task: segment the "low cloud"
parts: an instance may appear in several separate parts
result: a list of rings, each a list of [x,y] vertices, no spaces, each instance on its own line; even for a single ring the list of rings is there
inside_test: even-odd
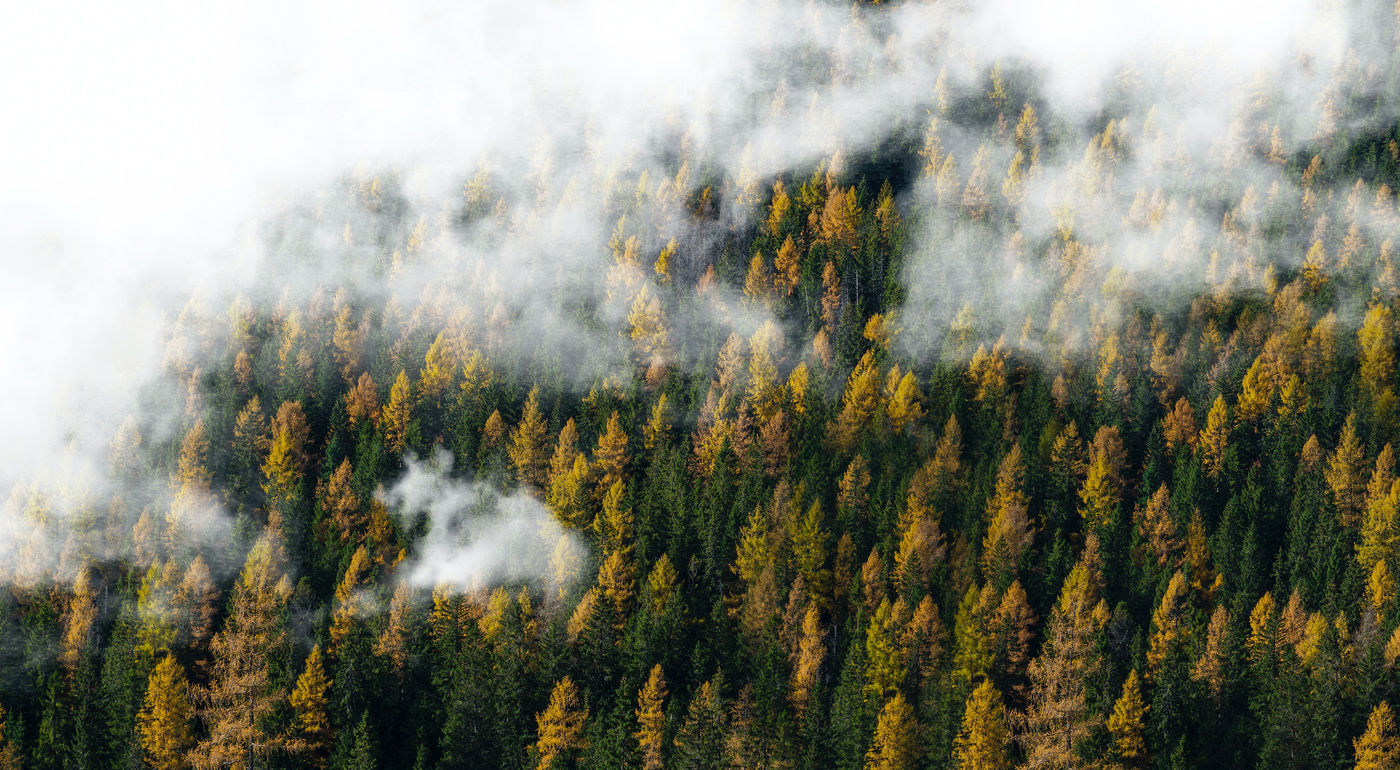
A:
[[[383,502],[411,526],[426,518],[428,530],[401,571],[401,577],[417,588],[432,588],[444,584],[459,590],[472,590],[504,583],[530,583],[557,586],[572,579],[587,551],[580,538],[564,529],[538,500],[522,492],[503,494],[488,484],[451,477],[452,457],[441,450],[425,461],[409,457],[405,474],[380,495]]]

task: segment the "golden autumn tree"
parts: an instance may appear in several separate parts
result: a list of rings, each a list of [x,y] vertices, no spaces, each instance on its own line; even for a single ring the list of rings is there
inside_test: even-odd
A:
[[[285,696],[273,687],[269,659],[288,642],[284,608],[293,588],[283,571],[283,557],[271,532],[260,538],[250,551],[234,589],[229,616],[222,630],[211,639],[212,660],[208,671],[209,683],[200,694],[201,714],[207,733],[193,753],[196,768],[237,768],[247,770],[282,747],[283,739],[264,730],[266,718],[279,708]]]
[[[547,453],[547,428],[539,404],[539,387],[531,389],[524,405],[520,422],[511,432],[508,453],[521,481],[535,490],[544,490],[547,479],[548,460]]]
[[[1134,524],[1144,549],[1159,568],[1175,567],[1180,564],[1185,544],[1170,511],[1170,492],[1164,482],[1144,506],[1137,507],[1134,512]]]
[[[886,599],[881,602],[867,627],[865,642],[866,656],[866,690],[871,696],[883,698],[894,694],[904,677],[904,652],[897,635],[907,620],[909,612],[902,598],[892,604]]]
[[[887,387],[887,397],[886,410],[890,426],[896,432],[903,432],[908,426],[916,425],[925,414],[922,404],[923,396],[913,371],[904,373],[894,384],[893,388]],[[891,371],[891,375],[898,373],[896,369]]]
[[[97,598],[99,586],[94,585],[93,569],[89,566],[82,569],[74,582],[72,595],[68,603],[67,609],[63,616],[63,630],[59,658],[61,664],[70,672],[77,667],[81,659],[88,651],[98,613]]]
[[[842,401],[842,407],[831,429],[833,442],[840,449],[847,451],[853,448],[865,427],[881,404],[880,380],[873,354],[867,350],[848,377]]]
[[[983,679],[972,691],[967,701],[961,725],[954,744],[954,763],[961,770],[1009,770],[1013,766],[1010,757],[1010,733],[1001,694],[989,679]]]
[[[325,481],[318,482],[316,495],[322,511],[329,517],[323,523],[341,544],[364,542],[369,517],[365,512],[360,499],[353,489],[353,469],[347,457]]]
[[[361,595],[361,591],[368,583],[371,577],[372,567],[371,560],[364,546],[359,546],[353,555],[335,591],[331,625],[329,631],[331,646],[330,651],[332,655],[349,633],[355,622],[364,612],[364,600]]]
[[[327,709],[327,693],[332,683],[325,672],[319,645],[313,647],[289,699],[289,703],[295,715],[293,737],[288,742],[288,749],[294,753],[302,756],[313,767],[324,768],[327,762],[333,734]]]
[[[1108,619],[1107,605],[1101,597],[1102,575],[1097,540],[1091,536],[1086,543],[1080,559],[1066,580],[1048,621],[1042,653],[1028,667],[1029,684],[1026,712],[1020,716],[1020,739],[1032,766],[1077,766],[1079,753],[1087,740],[1100,725],[1102,718],[1089,709],[1087,681],[1095,675],[1103,663],[1098,648],[1098,638]]]
[[[1368,718],[1365,730],[1361,736],[1354,741],[1356,770],[1386,770],[1400,766],[1400,738],[1397,734],[1396,721],[1388,702],[1382,701],[1373,708]]]
[[[838,245],[848,249],[854,249],[857,245],[858,228],[862,212],[855,188],[836,188],[828,194],[820,218],[820,232],[822,239],[833,245]]]
[[[1169,449],[1174,450],[1179,447],[1195,448],[1198,439],[1196,418],[1194,411],[1185,397],[1180,397],[1176,402],[1172,410],[1162,419],[1163,435]]]
[[[594,452],[593,466],[597,477],[595,492],[596,498],[603,498],[615,483],[625,480],[626,466],[629,461],[628,448],[628,436],[622,428],[620,416],[616,410],[609,417],[603,435],[599,437],[598,444]]]
[[[1356,526],[1359,522],[1366,491],[1364,448],[1356,430],[1356,416],[1353,411],[1346,420],[1336,449],[1329,458],[1324,474],[1325,479],[1343,523],[1349,526]]]
[[[190,766],[187,755],[194,744],[193,725],[194,710],[184,670],[172,655],[166,654],[156,665],[150,674],[144,704],[137,718],[136,731],[145,761],[156,770],[181,770]]]
[[[555,766],[585,747],[584,727],[587,722],[589,711],[572,679],[566,676],[553,687],[547,707],[536,718],[538,732],[536,741],[532,748],[537,761],[536,770],[545,770]]]
[[[620,551],[612,551],[605,558],[600,566],[598,576],[598,585],[603,595],[612,606],[615,623],[619,628],[624,625],[630,614],[636,594],[636,581],[635,568],[627,553]]]
[[[1087,527],[1094,531],[1102,531],[1110,525],[1119,502],[1118,475],[1112,458],[1103,452],[1096,452],[1088,465],[1086,477],[1079,494],[1080,502],[1079,512]]]
[[[1212,478],[1218,478],[1222,470],[1228,441],[1230,423],[1228,409],[1222,396],[1217,396],[1207,415],[1207,422],[1198,439],[1203,467]]]
[[[875,732],[865,759],[865,770],[911,770],[915,767],[918,747],[916,722],[913,709],[902,694],[897,694],[886,702],[878,714]]]
[[[776,289],[785,296],[790,296],[797,286],[800,280],[800,257],[797,246],[791,236],[787,236],[777,252],[774,262],[774,284]]]
[[[1360,358],[1359,375],[1363,392],[1373,412],[1385,425],[1389,425],[1395,411],[1396,397],[1394,390],[1395,374],[1395,325],[1390,307],[1382,304],[1373,304],[1367,311],[1362,325],[1357,335]]]
[[[1228,660],[1227,638],[1229,619],[1228,613],[1223,605],[1218,605],[1213,612],[1207,627],[1206,637],[1201,651],[1191,671],[1191,679],[1203,683],[1207,692],[1213,700],[1219,701],[1223,691]]]
[[[352,428],[363,423],[374,423],[379,420],[380,412],[378,389],[368,371],[360,375],[353,388],[347,391],[345,395],[346,414]]]
[[[418,631],[419,618],[414,601],[413,590],[407,582],[400,582],[396,587],[390,601],[388,619],[373,648],[375,654],[382,656],[388,660],[391,672],[400,679],[404,677],[410,651],[410,646]]]
[[[660,770],[664,767],[662,753],[666,720],[664,709],[665,701],[668,694],[664,673],[660,664],[655,664],[651,670],[647,680],[638,695],[638,705],[635,713],[639,728],[636,735],[642,755],[642,765],[645,770]]]
[[[307,461],[307,445],[310,429],[300,403],[295,400],[282,403],[271,425],[272,439],[263,470],[264,476],[263,489],[273,504],[289,504],[294,500],[300,486],[305,465]]]
[[[766,261],[761,253],[756,252],[750,261],[743,288],[744,293],[748,298],[757,302],[765,302],[769,300],[774,283]]]
[[[1355,547],[1357,559],[1363,573],[1369,574],[1378,564],[1394,559],[1400,546],[1400,481],[1392,481],[1389,490],[1367,503],[1361,523],[1360,538]]]
[[[1019,680],[1024,676],[1031,654],[1037,619],[1029,603],[1028,597],[1019,580],[1014,580],[1005,592],[996,610],[994,648],[997,668],[1015,683],[1011,687],[1011,694],[1018,702],[1024,687]]]
[[[804,712],[811,700],[825,654],[825,634],[820,622],[820,610],[815,606],[810,606],[804,614],[801,629],[801,635],[794,655],[789,700],[799,712]]]
[[[982,555],[984,572],[988,579],[1016,573],[1021,553],[1031,545],[1032,534],[1028,517],[1028,498],[1025,492],[1025,464],[1019,444],[1014,444],[1000,464],[993,493],[987,504],[987,532],[984,538]]]
[[[1113,742],[1110,752],[1115,762],[1115,766],[1127,768],[1145,767],[1149,760],[1144,735],[1144,721],[1148,708],[1142,696],[1138,674],[1135,669],[1130,672],[1123,686],[1121,695],[1115,704],[1107,726]]]
[[[202,555],[197,555],[186,568],[176,592],[175,605],[181,616],[180,628],[185,632],[188,643],[196,649],[203,648],[212,634],[219,592],[207,563]]]
[[[1185,632],[1189,629],[1184,628],[1190,600],[1189,586],[1184,574],[1178,570],[1172,577],[1159,605],[1153,614],[1147,656],[1150,675],[1155,673],[1171,653],[1183,644]]]
[[[411,415],[410,382],[406,371],[401,369],[391,386],[389,397],[381,411],[381,425],[386,444],[392,452],[401,452],[405,448]]]

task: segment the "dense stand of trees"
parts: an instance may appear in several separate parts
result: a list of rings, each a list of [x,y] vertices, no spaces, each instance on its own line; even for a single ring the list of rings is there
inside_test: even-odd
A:
[[[986,93],[964,102],[940,96],[931,125],[883,158],[831,158],[816,168],[767,180],[720,178],[683,153],[664,179],[608,171],[569,183],[530,178],[531,197],[507,194],[517,183],[483,168],[439,224],[417,216],[387,178],[352,179],[341,189],[345,256],[309,237],[334,214],[287,218],[267,285],[278,287],[344,258],[360,277],[267,301],[189,308],[176,325],[164,369],[183,389],[172,432],[132,419],[111,441],[111,478],[169,486],[121,532],[100,525],[127,509],[122,493],[69,522],[68,543],[46,540],[52,491],[21,484],[7,510],[37,533],[5,571],[0,768],[931,767],[1396,767],[1400,749],[1392,702],[1400,679],[1400,483],[1395,460],[1399,276],[1388,232],[1397,231],[1396,143],[1346,135],[1336,114],[1309,155],[1280,155],[1276,129],[1226,138],[1230,150],[1276,171],[1284,186],[1221,185],[1218,201],[1170,201],[1149,186],[1123,201],[1122,226],[1161,245],[1211,254],[1200,290],[1183,300],[1114,265],[1109,250],[1065,221],[1038,243],[1021,237],[1019,198],[1039,174],[1064,173],[1096,197],[1133,152],[1162,140],[1140,122],[1109,120],[1076,146],[995,70]],[[449,452],[457,475],[534,497],[587,550],[535,566],[540,580],[415,587],[405,579],[429,535],[427,519],[391,509],[382,494],[411,458]],[[913,241],[973,228],[1015,248],[1014,262],[1053,282],[1045,306],[1011,319],[987,286],[944,328],[911,330],[905,267]],[[560,276],[548,324],[509,303],[491,247],[588,195],[614,226],[598,291],[578,300]],[[588,329],[602,359],[623,362],[582,383],[559,334]],[[986,137],[964,171],[939,134],[951,125]],[[211,539],[206,532],[214,509],[227,510],[232,529]],[[1185,237],[1207,210],[1219,231]],[[444,259],[465,244],[486,258]],[[1003,181],[990,160],[1011,158]]]

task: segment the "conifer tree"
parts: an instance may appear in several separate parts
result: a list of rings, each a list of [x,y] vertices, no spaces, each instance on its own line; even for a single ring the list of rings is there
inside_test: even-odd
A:
[[[968,699],[960,728],[955,741],[954,754],[955,766],[962,770],[1010,770],[1012,763],[1010,757],[1010,734],[1001,694],[989,679],[983,679],[973,690]]]
[[[884,705],[879,714],[871,746],[866,756],[865,766],[866,770],[911,770],[915,767],[917,744],[917,727],[912,708],[902,694],[897,694]]]
[[[208,685],[201,694],[201,715],[207,734],[193,753],[196,768],[233,767],[251,769],[254,763],[274,753],[283,744],[279,737],[265,732],[265,719],[278,708],[284,696],[273,687],[270,664],[273,656],[279,654],[287,638],[284,609],[292,588],[281,567],[283,557],[271,533],[267,533],[251,549],[233,592],[230,614],[223,629],[213,637],[209,648],[212,654]]]
[[[192,724],[194,711],[184,670],[172,655],[166,654],[155,667],[150,675],[144,706],[138,715],[136,728],[145,759],[155,770],[181,770],[189,766],[187,755],[194,743]]]
[[[668,693],[664,673],[659,663],[652,668],[647,680],[638,695],[636,717],[639,727],[636,735],[642,755],[642,763],[644,770],[659,770],[664,767],[662,752],[666,719],[664,704]]]
[[[538,736],[533,748],[537,760],[536,769],[541,770],[562,765],[567,758],[585,747],[584,727],[588,719],[588,709],[572,679],[566,676],[554,685],[547,707],[536,717]]]
[[[520,422],[511,433],[508,453],[520,479],[523,483],[537,490],[543,490],[547,480],[546,471],[546,427],[544,418],[539,406],[539,387],[532,388],[526,400]]]
[[[1354,741],[1356,770],[1379,770],[1400,766],[1400,738],[1397,734],[1396,722],[1391,709],[1386,701],[1382,701],[1373,708],[1368,718],[1365,730],[1361,736]]]
[[[332,681],[326,676],[319,645],[313,648],[289,698],[289,703],[295,715],[293,738],[288,743],[288,747],[293,753],[303,756],[310,765],[319,768],[325,768],[333,734],[327,709],[327,694]]]
[[[390,389],[389,397],[381,411],[382,428],[386,444],[391,451],[400,452],[405,448],[408,432],[412,404],[410,400],[410,384],[407,372],[401,369]]]
[[[1123,686],[1121,695],[1115,704],[1108,722],[1108,730],[1113,739],[1111,753],[1117,765],[1126,768],[1145,767],[1149,760],[1144,739],[1144,719],[1148,709],[1141,692],[1138,675],[1135,669],[1130,672]]]

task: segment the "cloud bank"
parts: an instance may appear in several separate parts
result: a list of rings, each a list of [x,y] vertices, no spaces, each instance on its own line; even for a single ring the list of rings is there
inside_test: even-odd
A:
[[[505,496],[487,484],[451,478],[451,456],[441,450],[427,461],[406,458],[407,470],[399,480],[382,493],[382,502],[408,523],[425,516],[428,527],[419,549],[401,570],[401,577],[414,587],[433,588],[444,585],[461,590],[472,590],[502,583],[529,583],[567,587],[586,556],[586,548],[575,534],[565,530],[538,500],[521,491]]]

